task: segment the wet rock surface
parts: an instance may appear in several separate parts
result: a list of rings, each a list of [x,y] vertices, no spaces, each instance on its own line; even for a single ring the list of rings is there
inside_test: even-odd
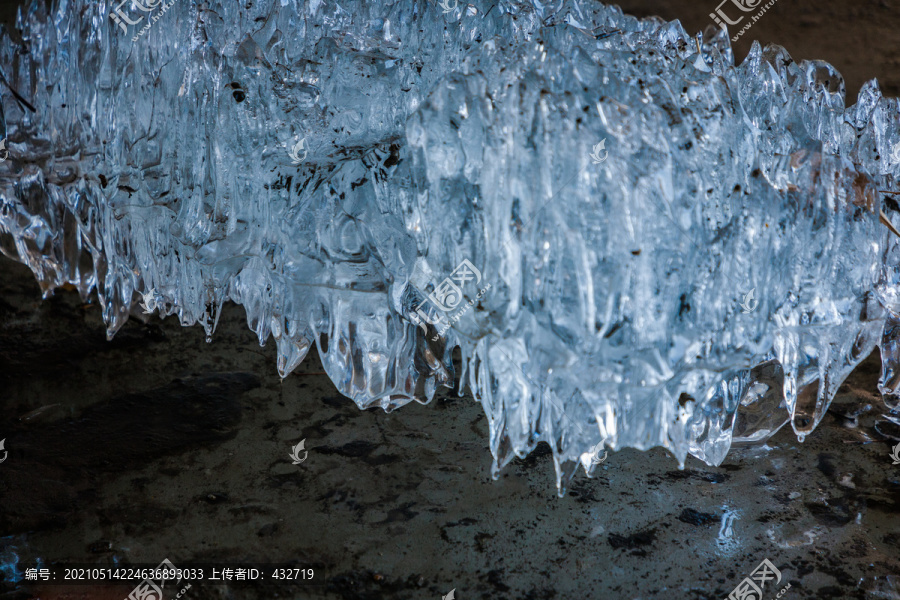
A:
[[[802,444],[784,429],[766,445],[738,447],[718,469],[691,459],[682,471],[664,450],[611,452],[593,480],[579,474],[565,499],[556,498],[551,453],[543,446],[491,481],[486,419],[472,398],[445,394],[428,406],[412,405],[388,415],[380,410],[361,411],[335,391],[315,360],[305,362],[301,372],[282,381],[273,373],[274,348],[258,348],[238,309],[227,309],[211,345],[200,328],[182,328],[174,319],[130,322],[115,341],[106,344],[98,309],[66,291],[41,304],[32,276],[19,265],[0,260],[3,419],[0,427],[10,456],[1,466],[3,556],[13,552],[23,561],[111,562],[294,562],[316,569],[313,584],[272,588],[193,586],[191,598],[437,598],[455,588],[459,598],[661,597],[724,598],[767,557],[781,572],[791,598],[893,598],[900,569],[900,469],[888,457],[893,441],[874,429],[884,409],[876,390],[878,354],[865,361],[844,384],[825,423]],[[131,588],[31,587],[14,592],[7,585],[4,598],[123,598]],[[288,453],[303,439],[308,458],[295,466]]]

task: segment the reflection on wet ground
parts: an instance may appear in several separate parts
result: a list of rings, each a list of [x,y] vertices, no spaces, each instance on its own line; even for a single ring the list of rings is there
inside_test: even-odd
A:
[[[683,471],[664,450],[611,452],[594,479],[578,476],[565,499],[556,498],[550,455],[545,445],[491,481],[486,422],[479,403],[447,393],[428,406],[410,405],[388,415],[378,410],[362,412],[335,392],[314,356],[283,382],[277,377],[273,348],[259,348],[239,309],[229,308],[211,345],[200,328],[184,329],[173,319],[129,323],[114,341],[106,343],[98,309],[68,291],[42,303],[29,273],[7,260],[0,262],[0,378],[4,390],[1,429],[9,456],[0,466],[2,559],[8,570],[11,561],[123,562],[297,562],[316,567],[315,585],[261,590],[196,585],[191,598],[437,598],[455,587],[458,598],[657,597],[724,598],[767,557],[790,583],[789,598],[898,598],[900,562],[900,469],[889,456],[893,441],[874,430],[884,405],[874,391],[878,373],[877,355],[864,362],[842,388],[825,423],[801,445],[786,427],[766,444],[735,448],[720,468],[690,460]],[[0,598],[84,598],[124,597],[120,589],[32,587],[13,592],[7,583]],[[296,466],[288,454],[303,439],[308,458]]]

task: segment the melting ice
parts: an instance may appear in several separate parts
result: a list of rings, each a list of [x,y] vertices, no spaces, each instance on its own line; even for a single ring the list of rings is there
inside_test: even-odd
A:
[[[633,18],[595,2],[394,2],[262,0],[244,4],[220,0],[134,6],[101,0],[56,0],[50,10],[36,0],[17,18],[22,38],[1,35],[2,125],[8,156],[0,166],[0,248],[32,268],[45,294],[69,282],[86,298],[97,292],[110,337],[133,315],[152,310],[204,328],[212,336],[224,301],[241,303],[260,342],[275,338],[280,375],[287,376],[315,345],[335,386],[362,407],[393,409],[461,379],[482,404],[489,419],[494,472],[543,441],[552,447],[560,491],[580,463],[590,473],[596,448],[665,446],[683,463],[688,453],[712,464],[721,463],[733,441],[762,441],[788,422],[801,439],[815,428],[846,375],[878,345],[884,362],[881,388],[893,407],[900,382],[900,280],[897,242],[879,222],[879,210],[896,221],[899,206],[879,190],[892,190],[900,168],[900,107],[871,81],[847,108],[841,75],[822,61],[795,63],[781,47],[755,45],[746,61],[736,67],[726,32],[712,28],[691,38],[678,22]]]

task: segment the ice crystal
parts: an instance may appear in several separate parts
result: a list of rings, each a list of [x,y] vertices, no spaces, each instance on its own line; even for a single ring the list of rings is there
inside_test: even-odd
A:
[[[396,408],[414,399],[423,402],[458,378],[468,385],[488,415],[495,472],[542,441],[552,446],[560,491],[580,464],[590,473],[601,448],[665,446],[683,463],[688,453],[718,465],[734,441],[761,441],[789,422],[801,439],[818,424],[842,380],[879,344],[883,362],[882,390],[893,404],[900,384],[900,275],[897,242],[877,220],[882,207],[890,218],[899,207],[876,190],[890,189],[900,169],[900,107],[871,81],[847,108],[841,75],[823,61],[795,63],[782,47],[754,45],[748,59],[736,67],[726,32],[712,28],[691,38],[678,22],[634,18],[595,2],[473,2],[285,0],[113,3],[103,0],[57,0],[49,12],[36,0],[18,17],[20,36],[1,35],[3,133],[9,157],[0,167],[0,233],[4,253],[31,266],[45,294],[68,282],[87,298],[96,290],[111,337],[130,316],[152,311],[202,325],[211,337],[224,301],[240,303],[261,343],[274,337],[281,376],[288,376],[315,343],[330,379],[361,407]],[[458,347],[463,371],[453,368]]]

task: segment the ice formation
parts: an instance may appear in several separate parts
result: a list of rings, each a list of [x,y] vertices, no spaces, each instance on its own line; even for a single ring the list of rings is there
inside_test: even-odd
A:
[[[202,325],[211,337],[224,301],[240,303],[261,343],[274,337],[281,376],[288,376],[315,343],[330,379],[361,407],[396,408],[414,399],[423,402],[460,377],[488,413],[494,473],[544,440],[552,447],[560,490],[579,466],[593,471],[592,449],[665,446],[683,463],[688,453],[718,465],[734,441],[762,441],[789,421],[801,439],[818,424],[842,380],[879,344],[883,361],[882,390],[892,404],[900,381],[900,244],[878,220],[879,209],[895,220],[898,206],[884,194],[900,171],[900,106],[870,81],[847,108],[841,75],[823,61],[794,63],[783,48],[758,46],[736,67],[727,33],[712,27],[692,38],[678,22],[634,18],[596,2],[430,1],[255,0],[251,2],[56,0],[49,14],[39,0],[18,16],[21,38],[2,35],[3,124],[9,155],[0,167],[0,233],[4,253],[31,266],[45,294],[69,282],[86,298],[96,289],[110,336],[142,308]],[[463,370],[455,371],[452,356],[458,347]]]

